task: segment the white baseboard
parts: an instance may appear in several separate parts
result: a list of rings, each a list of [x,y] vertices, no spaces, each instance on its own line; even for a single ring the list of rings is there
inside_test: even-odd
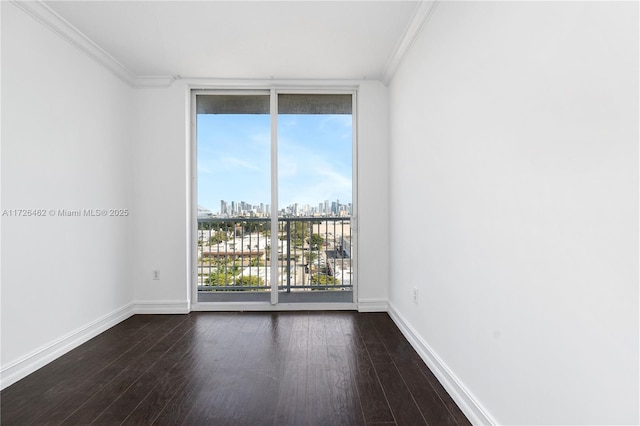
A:
[[[387,312],[388,308],[388,299],[360,299],[358,302],[358,312]]]
[[[142,301],[135,301],[133,304],[135,314],[188,314],[191,310],[190,302],[187,300],[144,300]]]
[[[200,302],[191,304],[191,310],[194,311],[282,311],[319,311],[342,310],[355,310],[357,306],[353,303],[281,303],[273,305],[269,302]]]
[[[389,303],[389,315],[413,347],[418,353],[446,390],[463,412],[474,425],[496,425],[497,423],[467,389],[464,385],[447,366],[437,354],[405,319],[391,303]]]
[[[0,389],[3,389],[23,378],[59,357],[108,329],[134,315],[134,305],[130,303],[78,329],[73,331],[62,337],[36,350],[5,366],[0,370]]]

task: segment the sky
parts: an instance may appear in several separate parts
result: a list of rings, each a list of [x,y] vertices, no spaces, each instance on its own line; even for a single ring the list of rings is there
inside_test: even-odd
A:
[[[297,203],[301,206],[307,204],[314,208],[326,200],[333,201],[339,200],[342,205],[352,202],[352,115],[293,115],[280,114],[278,118],[278,209]],[[216,213],[220,211],[220,201],[244,201],[251,204],[270,204],[270,116],[266,114],[199,114],[197,132],[198,204]]]

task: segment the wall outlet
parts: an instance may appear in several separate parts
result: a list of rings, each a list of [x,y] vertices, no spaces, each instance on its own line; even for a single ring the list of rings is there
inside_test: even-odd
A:
[[[153,270],[152,273],[153,280],[159,280],[160,278],[160,271],[158,270]]]
[[[415,287],[413,289],[413,302],[417,304],[418,304],[418,289],[419,288]]]

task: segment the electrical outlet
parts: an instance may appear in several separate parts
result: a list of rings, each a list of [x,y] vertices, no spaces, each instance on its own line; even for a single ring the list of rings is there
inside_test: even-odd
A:
[[[413,289],[413,302],[417,304],[418,304],[418,289],[419,288],[415,287]]]
[[[158,270],[153,270],[152,272],[153,280],[159,280],[160,278],[159,273],[160,275],[160,271]]]

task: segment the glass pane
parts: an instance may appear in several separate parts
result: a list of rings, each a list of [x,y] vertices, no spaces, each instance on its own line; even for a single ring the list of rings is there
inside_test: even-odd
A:
[[[352,134],[351,95],[280,95],[278,101],[279,108],[278,123],[278,205],[279,236],[278,257],[280,301],[303,302],[352,301],[351,236],[350,219],[352,212]]]
[[[262,300],[262,295],[257,298],[248,293],[260,293],[268,297],[270,286],[269,272],[270,230],[270,150],[271,139],[269,108],[269,96],[202,95],[197,97],[197,167],[198,227],[198,279],[199,301],[221,300],[211,297],[211,293],[246,294],[246,300]]]

